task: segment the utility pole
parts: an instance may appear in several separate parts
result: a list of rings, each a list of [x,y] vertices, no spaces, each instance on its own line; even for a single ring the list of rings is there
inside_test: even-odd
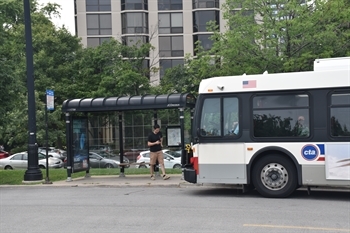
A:
[[[32,40],[31,22],[30,9],[30,0],[24,0],[24,12],[25,28],[26,50],[27,79],[28,101],[28,156],[28,162],[27,169],[24,175],[24,181],[39,181],[43,179],[42,173],[38,165],[38,147],[36,141],[36,115],[35,100],[34,77],[33,55]]]

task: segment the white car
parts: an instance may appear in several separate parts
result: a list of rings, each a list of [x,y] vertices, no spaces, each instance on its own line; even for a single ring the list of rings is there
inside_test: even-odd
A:
[[[182,167],[181,164],[181,156],[179,157],[175,157],[167,153],[168,150],[163,150],[164,162],[164,167],[168,169],[172,169],[172,168],[176,169],[180,169]],[[149,168],[150,156],[150,151],[143,151],[145,152],[140,152],[140,154],[137,158],[137,162],[136,168]]]
[[[48,150],[48,156],[51,157],[58,158],[62,160],[63,161],[66,157],[66,151],[60,149],[56,149],[52,147],[51,146]],[[42,148],[42,147],[38,149],[38,152],[43,154],[46,155],[46,148]]]
[[[176,150],[176,151],[165,149],[164,148],[163,153],[165,153],[169,154],[176,158],[181,158],[181,150]]]
[[[12,155],[6,158],[0,160],[0,169],[8,170],[17,169],[26,169],[28,165],[28,153],[26,152],[21,152]],[[48,161],[49,168],[62,168],[63,166],[63,162],[62,160],[57,158],[50,157],[49,156]],[[46,167],[46,155],[42,153],[38,153],[38,164],[40,169],[45,169]]]

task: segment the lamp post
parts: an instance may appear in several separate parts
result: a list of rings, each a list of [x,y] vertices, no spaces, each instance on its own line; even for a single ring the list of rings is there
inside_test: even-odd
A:
[[[24,175],[24,181],[38,181],[43,179],[42,173],[38,165],[38,148],[36,142],[36,113],[35,102],[34,79],[33,54],[32,41],[31,21],[30,10],[30,0],[24,0],[24,12],[25,28],[26,50],[27,79],[28,101],[28,156],[28,162],[27,169]]]

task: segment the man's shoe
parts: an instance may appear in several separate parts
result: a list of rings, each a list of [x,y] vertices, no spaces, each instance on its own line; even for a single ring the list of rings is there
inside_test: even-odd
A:
[[[151,180],[155,180],[155,178],[153,174],[151,177]]]
[[[165,175],[163,175],[163,180],[166,180],[170,178],[169,176]]]

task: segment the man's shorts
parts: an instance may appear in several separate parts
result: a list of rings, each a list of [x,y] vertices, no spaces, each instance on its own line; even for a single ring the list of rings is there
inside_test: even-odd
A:
[[[155,165],[157,160],[158,160],[159,165],[160,164],[164,164],[164,160],[163,153],[162,151],[159,151],[155,152],[150,152],[150,165]]]

